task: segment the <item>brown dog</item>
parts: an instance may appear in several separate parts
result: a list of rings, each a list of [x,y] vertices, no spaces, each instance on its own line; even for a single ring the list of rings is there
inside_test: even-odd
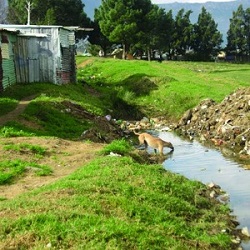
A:
[[[138,137],[140,145],[144,144],[144,142],[147,149],[147,146],[153,147],[156,154],[156,150],[157,148],[161,156],[162,154],[163,156],[163,148],[165,147],[172,148],[170,149],[174,150],[172,143],[168,142],[165,141],[159,138],[153,136],[147,133],[136,133],[134,130],[135,135],[138,135]]]

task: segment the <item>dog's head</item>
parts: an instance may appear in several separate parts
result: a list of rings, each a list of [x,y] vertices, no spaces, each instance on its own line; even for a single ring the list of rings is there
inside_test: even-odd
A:
[[[164,142],[164,146],[165,146],[171,149],[172,150],[174,150],[174,147],[171,142]]]

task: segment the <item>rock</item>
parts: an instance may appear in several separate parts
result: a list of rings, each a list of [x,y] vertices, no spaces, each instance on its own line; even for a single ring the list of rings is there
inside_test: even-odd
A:
[[[208,184],[207,183],[207,187],[211,189],[216,188],[216,189],[220,189],[220,186],[212,182]]]
[[[218,198],[221,202],[225,203],[229,202],[230,197],[229,194],[222,194],[224,195],[220,195]]]
[[[210,194],[211,199],[212,198],[216,197],[216,192],[213,190]]]
[[[121,155],[116,153],[110,152],[109,156],[114,157],[121,157]]]
[[[241,233],[245,236],[250,237],[250,235],[249,231],[247,227],[243,227],[241,231]]]
[[[235,237],[237,238],[231,240],[232,242],[232,243],[236,244],[240,244],[241,242],[240,238],[239,237]]]

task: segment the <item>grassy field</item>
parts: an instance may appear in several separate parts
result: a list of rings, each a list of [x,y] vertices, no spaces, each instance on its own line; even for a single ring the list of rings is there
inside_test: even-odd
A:
[[[212,201],[204,184],[188,180],[164,170],[161,165],[144,165],[125,140],[120,140],[106,146],[94,160],[87,164],[80,164],[79,169],[75,172],[55,183],[34,190],[10,200],[0,198],[0,249],[98,249],[232,249],[230,235],[226,233],[231,226],[228,206]],[[12,87],[0,94],[0,117],[15,108],[19,100],[27,96],[36,95],[19,117],[0,127],[0,137],[6,138],[6,142],[0,145],[6,153],[12,154],[12,160],[7,162],[0,160],[0,185],[9,185],[22,180],[21,175],[25,175],[25,170],[28,166],[38,170],[39,175],[54,175],[50,167],[42,164],[42,159],[53,155],[56,149],[39,146],[39,140],[35,145],[24,142],[25,138],[34,136],[46,138],[54,137],[77,141],[82,132],[94,125],[89,119],[84,119],[71,111],[69,104],[73,103],[84,109],[87,115],[92,114],[102,116],[109,114],[118,119],[139,119],[145,116],[152,117],[163,116],[171,120],[178,120],[187,109],[196,106],[203,98],[211,98],[219,102],[227,95],[238,88],[250,86],[249,77],[250,65],[223,64],[213,63],[126,61],[110,59],[77,57],[79,83],[60,86],[45,83],[21,84]],[[24,153],[32,155],[33,162],[21,161],[14,157]],[[24,138],[18,145],[7,143],[7,138],[20,136]],[[122,157],[110,157],[109,152],[120,153]],[[67,155],[60,154],[61,162]],[[6,157],[2,154],[0,159]]]
[[[99,59],[97,58],[83,68],[79,68],[78,73],[78,77],[83,79],[90,84],[94,86],[99,86],[100,91],[104,91],[111,88],[115,93],[112,95],[118,96],[127,103],[131,105],[137,105],[137,107],[145,116],[162,115],[174,120],[179,118],[186,110],[195,106],[203,99],[210,98],[218,102],[222,101],[226,95],[241,87],[250,87],[249,75],[250,71],[250,65],[243,65],[223,63],[207,63],[185,62],[163,62],[163,63],[143,61],[128,61],[109,59]],[[78,62],[86,59],[79,57]]]
[[[223,232],[231,226],[228,218],[229,210],[227,206],[211,201],[204,185],[196,181],[190,181],[183,177],[164,170],[161,165],[146,165],[138,163],[129,155],[131,148],[125,141],[121,140],[110,144],[102,150],[98,158],[67,177],[55,183],[33,191],[12,200],[0,202],[0,249],[29,249],[44,249],[48,248],[57,249],[136,249],[230,249],[230,236]],[[112,157],[108,155],[111,151],[121,153],[124,157]]]

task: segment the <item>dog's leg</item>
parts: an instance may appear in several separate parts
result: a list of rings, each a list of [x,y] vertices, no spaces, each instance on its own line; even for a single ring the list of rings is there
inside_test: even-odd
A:
[[[163,153],[163,146],[161,144],[158,148],[160,156],[161,155],[162,157]]]

